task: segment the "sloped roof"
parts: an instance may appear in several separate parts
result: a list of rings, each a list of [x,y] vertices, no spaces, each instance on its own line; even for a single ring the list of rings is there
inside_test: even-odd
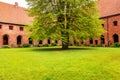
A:
[[[110,15],[120,14],[120,0],[99,0],[98,5],[101,17],[112,16]]]
[[[17,24],[24,24],[22,25],[26,24],[24,25],[29,24],[31,24],[31,20],[32,22],[33,18],[29,17],[27,12],[26,9],[15,5],[7,4],[9,3],[0,2],[0,22],[12,23]],[[99,10],[100,12],[100,16],[103,17],[109,16],[117,14],[120,14],[120,0],[99,0],[98,5]]]
[[[0,2],[0,22],[12,23],[17,24],[24,24],[22,25],[30,24],[32,19],[33,18],[29,17],[25,8],[19,7],[17,3],[16,4],[16,5],[7,4],[7,3]]]

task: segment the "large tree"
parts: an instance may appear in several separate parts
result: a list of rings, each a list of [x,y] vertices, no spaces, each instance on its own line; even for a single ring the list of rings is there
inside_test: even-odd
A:
[[[28,10],[30,14],[34,19],[33,24],[29,26],[29,29],[32,30],[31,37],[37,40],[41,40],[47,38],[49,38],[57,40],[61,40],[62,42],[62,47],[63,49],[67,49],[68,48],[69,40],[84,40],[90,38],[92,38],[100,36],[103,32],[102,25],[101,27],[102,22],[103,21],[99,20],[99,15],[97,7],[97,1],[95,0],[25,0],[28,2],[29,6],[29,10]]]

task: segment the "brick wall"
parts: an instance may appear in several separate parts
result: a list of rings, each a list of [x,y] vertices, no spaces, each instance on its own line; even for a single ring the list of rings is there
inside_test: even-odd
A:
[[[4,35],[8,35],[8,45],[12,47],[16,47],[18,46],[17,41],[17,37],[20,36],[22,37],[21,41],[21,45],[27,43],[29,43],[28,36],[29,33],[25,31],[25,29],[23,26],[24,30],[22,31],[20,31],[20,27],[22,27],[18,25],[2,24],[0,24],[1,25],[2,25],[2,28],[0,30],[0,47],[3,46],[3,37]],[[120,15],[115,15],[117,16],[113,16],[102,18],[102,19],[104,23],[104,27],[102,28],[104,28],[106,32],[103,34],[105,41],[104,45],[108,46],[109,45],[113,45],[114,43],[114,39],[113,35],[115,34],[118,35],[118,41],[120,44]],[[102,45],[101,43],[101,39],[99,38],[95,38],[93,41],[93,45],[96,45],[96,41],[97,41],[97,45]],[[90,45],[90,40],[88,40],[90,39],[86,40],[85,44],[88,45]],[[42,41],[42,44],[47,44],[47,39],[46,39]],[[115,21],[119,22],[117,24],[117,26],[114,26],[113,22]],[[33,45],[37,45],[38,43],[38,41],[34,41],[33,44]],[[13,30],[9,30],[9,26],[13,26]],[[60,41],[58,41],[58,44],[60,45],[63,43]],[[72,41],[71,42],[74,46],[74,42]],[[51,42],[54,42],[54,40],[51,40]],[[82,45],[80,42],[78,43],[81,45]]]
[[[102,19],[104,23],[104,27],[103,27],[105,31],[105,33],[103,34],[105,41],[104,45],[109,46],[109,45],[113,45],[115,43],[114,40],[115,38],[112,36],[116,34],[117,36],[118,34],[118,41],[120,44],[120,15],[113,15],[115,16],[110,16],[103,18]],[[95,40],[98,40],[98,45],[103,45],[101,43],[101,39],[99,38],[95,38],[93,41],[93,45],[97,45],[95,44]],[[117,26],[115,26],[113,22],[116,21],[117,21]],[[87,40],[86,43],[87,44],[89,45],[89,43],[90,45],[89,40]]]
[[[8,35],[8,45],[12,47],[17,47],[18,46],[17,43],[17,37],[20,36],[22,37],[21,41],[21,45],[22,44],[28,43],[28,39],[27,34],[28,34],[25,30],[25,29],[22,31],[21,32],[19,28],[22,26],[13,25],[3,24],[0,24],[1,25],[2,25],[2,28],[0,30],[0,46],[3,46],[3,37],[4,35]],[[9,26],[13,26],[13,30],[9,30]],[[24,27],[23,26],[23,28],[24,28]]]

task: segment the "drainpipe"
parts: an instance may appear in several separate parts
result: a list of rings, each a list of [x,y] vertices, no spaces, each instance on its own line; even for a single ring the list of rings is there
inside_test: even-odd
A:
[[[108,46],[110,46],[110,45],[109,42],[110,44],[109,37],[109,28],[108,17],[106,17],[107,19],[107,34]]]

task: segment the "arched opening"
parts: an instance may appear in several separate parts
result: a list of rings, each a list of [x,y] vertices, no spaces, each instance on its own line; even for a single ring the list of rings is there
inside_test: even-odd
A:
[[[98,40],[95,40],[95,45],[98,45]]]
[[[93,40],[94,39],[90,38],[89,43],[92,44],[93,44]]]
[[[105,40],[103,35],[101,35],[101,44],[105,44]]]
[[[19,46],[22,42],[20,41],[22,41],[22,37],[20,36],[18,36],[17,39],[17,43]]]
[[[82,46],[84,43],[84,41],[81,41]]]
[[[119,42],[119,36],[116,34],[114,34],[113,37],[114,43]]]
[[[74,45],[77,45],[77,43],[75,39],[74,41]]]
[[[4,35],[3,38],[3,45],[8,45],[8,38],[9,40],[8,35]]]
[[[56,43],[58,44],[58,41],[56,39],[55,42]]]
[[[49,37],[48,42],[48,44],[51,44],[51,41]]]
[[[42,44],[42,40],[41,41],[40,39],[39,44]]]
[[[33,44],[33,41],[30,37],[29,40],[29,44]]]

